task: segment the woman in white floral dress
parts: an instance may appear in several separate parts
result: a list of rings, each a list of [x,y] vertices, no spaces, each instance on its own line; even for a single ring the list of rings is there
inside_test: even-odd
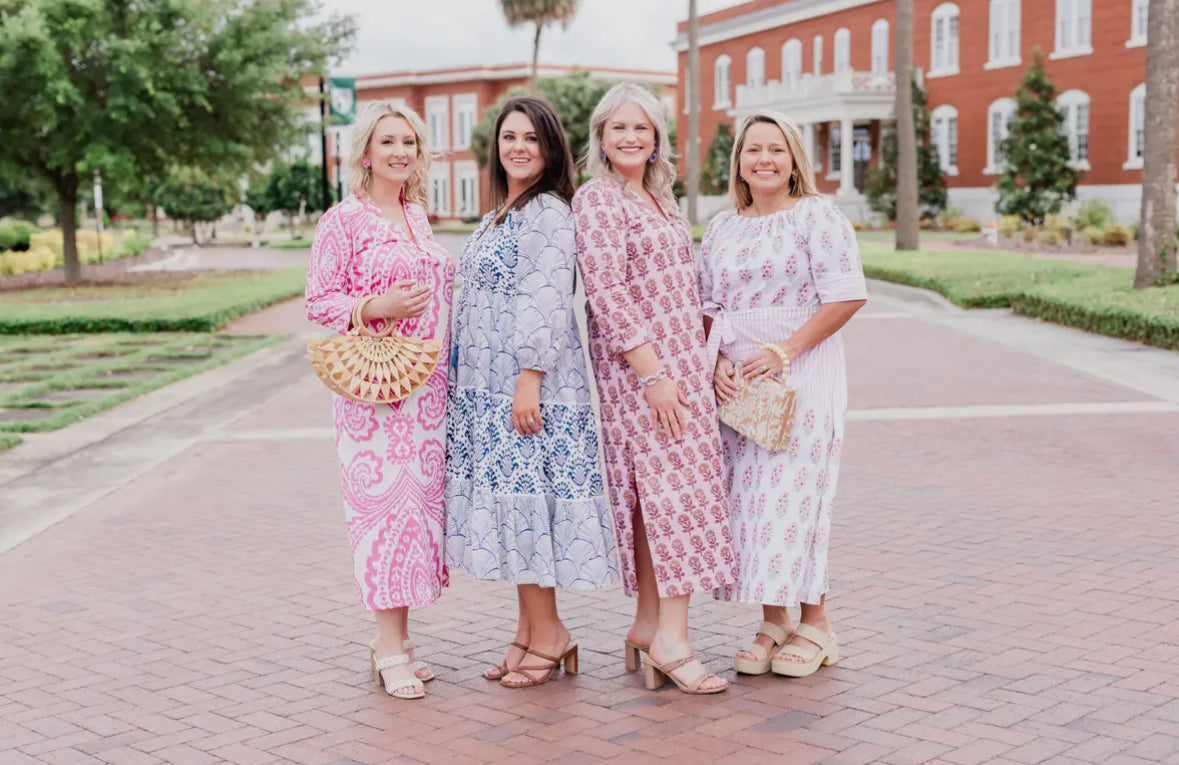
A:
[[[827,552],[846,410],[846,370],[840,329],[866,301],[865,283],[854,231],[843,213],[818,195],[798,130],[779,113],[764,111],[747,116],[736,136],[730,173],[735,209],[716,215],[707,229],[702,245],[701,291],[710,320],[709,347],[715,361],[715,388],[722,403],[738,393],[738,374],[748,381],[782,373],[797,392],[794,426],[788,449],[775,454],[726,426],[722,427],[734,546],[738,564],[737,581],[716,591],[720,599],[762,604],[764,620],[752,645],[736,653],[735,668],[744,673],[804,676],[838,660],[838,648],[823,604],[828,587]],[[801,604],[801,622],[792,636],[787,608]]]

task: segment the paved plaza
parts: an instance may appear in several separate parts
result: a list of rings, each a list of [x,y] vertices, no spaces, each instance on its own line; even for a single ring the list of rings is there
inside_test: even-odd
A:
[[[726,693],[706,698],[644,689],[639,675],[625,672],[621,643],[634,605],[618,591],[558,596],[563,616],[581,648],[581,672],[534,689],[509,690],[479,677],[514,635],[514,589],[452,572],[451,587],[436,605],[412,613],[414,638],[438,674],[423,701],[398,701],[376,690],[368,671],[369,619],[356,603],[331,436],[328,395],[306,365],[297,339],[163,390],[58,433],[35,435],[0,461],[0,764],[210,763],[336,765],[399,763],[841,763],[1179,763],[1179,355],[1021,319],[1001,311],[961,312],[922,292],[873,283],[871,301],[847,329],[851,407],[831,551],[831,607],[843,661],[806,679],[734,676],[729,660],[760,620],[757,609],[693,599],[692,634],[701,657],[733,682]],[[246,319],[235,329],[309,332],[297,300]]]

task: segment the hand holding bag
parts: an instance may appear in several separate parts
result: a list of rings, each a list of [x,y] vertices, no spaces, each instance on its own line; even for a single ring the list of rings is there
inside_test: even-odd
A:
[[[362,309],[372,297],[359,300],[352,312],[352,328],[344,335],[307,340],[308,353],[313,369],[324,384],[335,393],[358,402],[377,404],[386,404],[406,399],[425,383],[436,369],[441,351],[441,342],[437,339],[421,339],[401,334],[396,329],[396,321],[389,318],[381,331],[375,332],[367,327],[361,317]]]
[[[783,452],[789,444],[793,423],[796,399],[796,391],[788,387],[784,380],[789,370],[788,362],[781,378],[773,375],[750,383],[738,374],[739,393],[732,399],[719,405],[719,414],[721,421],[758,445],[772,452]]]

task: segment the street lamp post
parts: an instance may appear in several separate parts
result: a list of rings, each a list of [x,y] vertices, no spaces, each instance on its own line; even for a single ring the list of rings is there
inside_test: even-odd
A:
[[[102,246],[102,235],[104,231],[103,212],[102,182],[100,172],[96,170],[93,177],[93,192],[96,222],[98,257],[98,263],[103,263]]]

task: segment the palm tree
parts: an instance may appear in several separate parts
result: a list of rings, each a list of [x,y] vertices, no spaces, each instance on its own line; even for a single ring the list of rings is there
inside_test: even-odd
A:
[[[1148,39],[1146,60],[1144,138],[1141,216],[1138,243],[1138,258],[1134,287],[1139,288],[1157,285],[1169,280],[1176,270],[1176,192],[1177,166],[1176,151],[1179,144],[1179,14],[1179,0],[1151,0],[1148,12]]]
[[[689,222],[694,226],[698,221],[698,209],[697,205],[700,182],[700,88],[697,0],[689,0],[688,35],[689,46],[686,85],[689,98],[689,112],[685,156],[688,201],[687,212]]]
[[[581,0],[500,0],[505,18],[512,27],[530,23],[535,25],[530,83],[531,89],[536,90],[540,38],[544,26],[557,21],[565,28],[576,14]]]
[[[919,245],[919,197],[916,134],[912,104],[914,0],[896,0],[895,60],[896,114],[897,147],[896,240],[896,250],[916,250]]]

